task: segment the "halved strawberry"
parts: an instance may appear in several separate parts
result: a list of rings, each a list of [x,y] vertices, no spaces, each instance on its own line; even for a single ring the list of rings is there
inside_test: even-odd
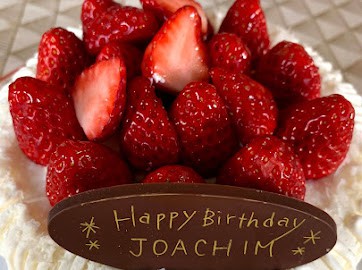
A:
[[[167,113],[162,104],[161,100],[156,96],[154,87],[148,78],[142,77],[136,77],[129,83],[128,90],[127,109],[124,124],[121,131],[121,149],[130,163],[134,167],[140,170],[148,171],[164,165],[177,163],[179,159],[180,148],[175,128],[169,119]]]
[[[105,146],[89,141],[79,141],[65,140],[51,155],[46,177],[46,193],[51,205],[55,205],[58,202],[68,197],[88,190],[107,187],[124,184],[131,183],[132,179],[132,175],[126,163],[118,157],[118,155]]]
[[[141,74],[141,65],[143,54],[137,47],[127,43],[116,41],[114,41],[104,46],[98,55],[96,60],[98,61],[107,60],[113,58],[119,57],[124,59],[126,65],[127,73],[127,77],[128,79]]]
[[[74,33],[70,32],[65,29],[59,27],[57,28],[52,28],[43,34],[38,49],[38,59],[36,75],[37,78],[67,90],[72,87],[76,78],[90,62],[90,59],[83,43]]]
[[[77,120],[72,101],[68,94],[65,90],[49,84],[41,80],[30,77],[20,77],[9,86],[9,100],[10,110],[14,126],[14,130],[20,147],[27,157],[36,163],[43,165],[47,165],[51,154],[55,151],[56,147],[66,139],[71,139],[80,140],[85,138],[84,134]]]
[[[201,21],[197,11],[194,7],[187,6],[178,10],[174,15],[169,18],[155,36],[147,48],[144,55],[142,66],[142,72],[145,77],[152,78],[156,85],[170,92],[176,93],[180,91],[189,83],[195,81],[202,81],[208,79],[208,64],[207,49],[201,38]]]
[[[100,140],[109,136],[114,132],[121,120],[125,108],[126,98],[126,70],[124,62],[121,58],[115,58],[98,62],[89,68],[83,71],[81,75],[77,79],[71,93],[74,101],[77,117],[88,139],[93,140]]]
[[[88,31],[84,33],[84,41],[88,50],[88,52],[94,55],[98,53],[102,47],[109,43],[111,41],[118,40],[124,42],[147,42],[152,39],[152,38],[159,28],[159,24],[152,12],[139,9],[135,7],[125,6],[119,6],[118,5],[109,7],[106,11],[102,13],[90,23]]]
[[[192,6],[196,8],[201,20],[202,28],[202,32],[205,36],[208,32],[208,20],[205,12],[202,7],[197,1],[191,0],[171,0],[173,1],[167,0],[141,0],[142,5],[145,10],[149,10],[153,12],[161,19],[167,19],[173,15],[177,10],[185,6]]]

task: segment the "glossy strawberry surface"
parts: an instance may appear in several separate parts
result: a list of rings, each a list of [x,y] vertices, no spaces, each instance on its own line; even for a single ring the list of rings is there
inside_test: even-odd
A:
[[[229,159],[221,169],[217,179],[218,183],[254,188],[282,194],[299,199],[303,200],[305,195],[305,178],[301,163],[295,154],[292,147],[278,138],[271,136],[262,136],[253,139],[244,147],[236,153],[233,157]]]
[[[189,165],[204,176],[212,176],[221,164],[237,150],[237,141],[233,127],[225,105],[222,99],[218,94],[214,86],[204,82],[189,83],[180,93],[173,104],[170,113],[180,139],[183,162]]]
[[[9,86],[9,100],[10,110],[14,126],[14,130],[20,147],[27,157],[36,163],[43,165],[47,165],[51,154],[55,151],[56,147],[66,139],[84,139],[84,134],[77,120],[72,101],[65,90],[31,77],[23,77],[18,79]]]
[[[311,100],[320,96],[321,86],[321,79],[318,69],[315,65],[313,60],[305,50],[304,47],[299,44],[287,41],[283,41],[274,46],[268,53],[261,58],[257,69],[256,76],[257,80],[261,82],[271,90],[277,101],[280,107],[284,108],[292,104],[308,100]]]
[[[88,31],[84,33],[84,40],[87,49],[90,53],[95,55],[98,54],[102,47],[112,41],[116,40],[124,42],[147,42],[152,39],[152,38],[159,28],[159,24],[153,13],[138,8],[127,6],[112,6],[105,12],[101,14],[90,23]]]
[[[202,177],[192,169],[192,168],[180,165],[168,165],[157,169],[157,170],[151,172],[143,179],[143,183],[205,183]]]
[[[212,81],[216,88],[219,94],[223,99],[230,115],[233,124],[238,133],[238,138],[241,143],[244,144],[248,142],[254,137],[262,135],[272,135],[277,125],[277,116],[278,112],[276,104],[270,91],[246,75],[229,72],[219,68],[213,68],[211,72]]]
[[[90,62],[90,58],[86,51],[84,44],[74,33],[70,32],[63,28],[57,27],[49,30],[43,34],[38,49],[38,60],[36,73],[36,77],[39,79],[69,91],[73,85],[76,78]]]
[[[260,5],[259,0],[236,0],[227,13],[220,27],[219,33],[225,32],[237,34],[245,43],[249,49],[254,62],[268,51],[270,45],[270,41],[264,13]]]
[[[155,89],[148,78],[142,77],[137,77],[128,85],[128,102],[126,114],[121,132],[121,150],[132,166],[139,170],[148,171],[164,165],[177,163],[179,160],[180,148],[175,128],[170,121],[167,113],[162,104],[161,100],[156,96]]]
[[[350,102],[340,95],[336,94],[334,95],[319,98],[296,105],[285,112],[281,119],[278,132],[278,136],[294,145],[295,151],[301,161],[307,179],[319,179],[332,173],[337,169],[344,159],[349,149],[353,133],[355,112],[353,107]]]
[[[125,162],[118,157],[118,155],[106,147],[102,145],[92,142],[65,140],[51,155],[46,177],[46,192],[51,205],[55,205],[58,202],[73,195],[86,191],[94,189],[130,183],[132,182],[132,175]]]
[[[220,33],[213,36],[208,45],[211,64],[212,67],[219,67],[235,73],[243,73],[249,69],[250,65],[251,56],[249,50],[241,39],[236,35],[232,33]]]

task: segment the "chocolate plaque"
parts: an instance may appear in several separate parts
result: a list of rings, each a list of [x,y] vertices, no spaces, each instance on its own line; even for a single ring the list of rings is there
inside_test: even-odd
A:
[[[328,253],[336,243],[336,226],[331,217],[321,210],[306,203],[279,195],[255,190],[209,184],[163,184],[139,184],[127,185],[86,192],[60,202],[50,211],[48,228],[50,236],[60,245],[71,252],[91,260],[122,269],[258,269],[287,269],[310,262]]]

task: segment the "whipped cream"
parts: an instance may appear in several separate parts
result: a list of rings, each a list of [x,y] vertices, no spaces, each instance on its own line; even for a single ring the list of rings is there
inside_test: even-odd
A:
[[[0,91],[0,248],[0,255],[4,257],[9,270],[26,269],[92,270],[90,269],[109,270],[114,268],[92,262],[71,253],[56,244],[49,236],[47,232],[47,218],[50,208],[45,192],[45,168],[35,164],[25,157],[18,145],[14,132],[7,99],[8,95],[8,83]],[[307,191],[305,201],[322,209],[332,216],[337,225],[338,235],[338,241],[334,248],[325,256],[309,264],[296,268],[297,270],[322,269],[357,269],[357,265],[362,257],[362,139],[357,135],[362,133],[362,99],[352,85],[344,82],[341,73],[333,69],[332,65],[324,60],[307,45],[306,49],[313,58],[320,71],[322,78],[322,96],[336,93],[344,95],[353,105],[356,111],[354,136],[348,155],[338,170],[332,175],[321,180],[307,182]],[[215,1],[206,1],[199,1],[204,7],[216,30],[231,4],[230,2],[219,4]],[[274,44],[282,40],[298,41],[288,31],[274,26],[268,26]],[[38,57],[34,56],[12,77],[11,81],[23,76],[34,76]],[[80,29],[70,29],[80,36]],[[127,1],[128,4],[137,6],[134,1]]]

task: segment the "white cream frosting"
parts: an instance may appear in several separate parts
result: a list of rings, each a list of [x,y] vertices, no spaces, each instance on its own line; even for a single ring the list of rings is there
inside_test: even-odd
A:
[[[45,194],[45,168],[35,164],[26,158],[19,148],[13,129],[7,98],[8,94],[8,83],[0,91],[0,254],[5,258],[9,270],[31,269],[88,270],[92,269],[109,270],[113,268],[92,262],[70,253],[57,245],[49,236],[46,229],[47,217],[50,207]],[[307,52],[312,56],[322,75],[322,96],[338,93],[344,95],[353,105],[356,111],[355,126],[354,134],[350,150],[344,162],[334,174],[319,181],[308,181],[307,186],[306,201],[322,209],[332,216],[336,222],[338,231],[338,241],[332,251],[325,256],[309,264],[296,268],[300,270],[319,269],[347,270],[355,269],[362,256],[362,137],[357,135],[362,133],[362,99],[352,85],[344,82],[341,73],[334,70],[331,64],[325,61],[314,51],[310,48],[306,47]],[[204,2],[209,17],[215,24],[216,29],[231,3],[221,5],[216,9],[212,7],[211,1],[199,1]],[[274,44],[282,40],[298,41],[287,31],[270,25],[269,29]],[[25,67],[21,69],[12,77],[11,81],[23,76],[35,76],[36,56],[27,62]],[[79,33],[78,29],[71,29]]]

